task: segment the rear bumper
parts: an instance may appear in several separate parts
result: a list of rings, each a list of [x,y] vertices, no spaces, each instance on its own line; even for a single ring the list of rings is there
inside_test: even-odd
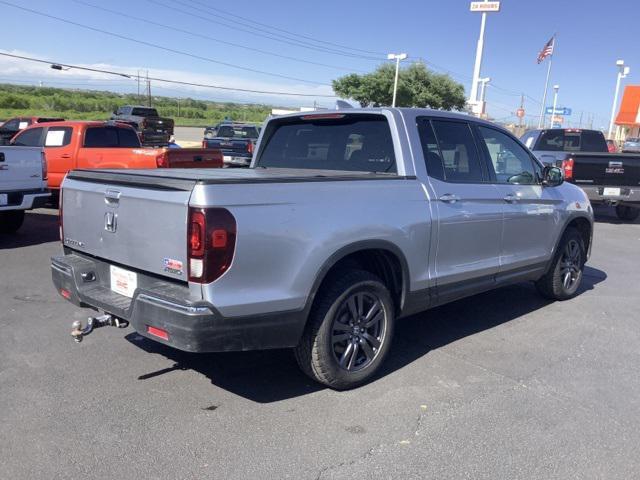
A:
[[[8,204],[0,207],[0,211],[15,210],[26,210],[43,207],[50,197],[50,193],[39,190],[35,192],[8,192]]]
[[[192,352],[214,352],[252,350],[293,347],[298,343],[304,329],[305,317],[302,311],[272,313],[249,317],[223,317],[212,304],[191,297],[187,285],[138,272],[138,286],[132,299],[114,292],[110,289],[109,264],[99,259],[74,253],[51,258],[52,280],[58,292],[75,305],[100,310],[129,321],[133,328],[141,335],[180,350]],[[149,333],[149,327],[160,328],[168,333],[168,339],[164,340]],[[93,274],[95,280],[87,281]]]
[[[610,187],[611,188],[619,188],[621,194],[617,195],[604,194],[604,189],[609,187],[599,186],[584,186],[578,184],[586,194],[592,204],[625,204],[640,207],[640,187]]]

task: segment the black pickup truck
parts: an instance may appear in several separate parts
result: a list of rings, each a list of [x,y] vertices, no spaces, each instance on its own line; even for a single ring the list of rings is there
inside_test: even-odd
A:
[[[640,154],[609,153],[603,133],[595,130],[570,129],[529,130],[521,139],[533,152],[542,163],[557,166],[563,169],[566,181],[576,184],[584,190],[592,204],[606,204],[615,206],[617,215],[621,220],[634,221],[640,216]]]
[[[135,128],[139,136],[143,146],[167,146],[174,131],[174,121],[170,118],[160,117],[156,109],[151,107],[126,105],[118,108],[111,117],[112,120],[128,124]]]
[[[204,137],[202,144],[203,148],[210,148],[219,149],[223,152],[225,166],[230,167],[246,167],[250,166],[253,154],[255,144],[259,135],[259,130],[257,126],[252,124],[225,121],[214,126],[205,128]]]

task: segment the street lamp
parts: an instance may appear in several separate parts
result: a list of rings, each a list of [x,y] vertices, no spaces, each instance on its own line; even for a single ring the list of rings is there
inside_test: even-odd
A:
[[[552,113],[550,117],[551,122],[550,123],[550,127],[553,128],[554,118],[556,114],[557,101],[558,93],[560,86],[558,85],[554,85],[553,88],[554,92],[554,96],[552,109]]]
[[[613,103],[612,107],[609,127],[608,134],[608,139],[612,139],[612,136],[614,121],[615,110],[617,105],[618,100],[619,90],[621,79],[626,77],[630,73],[630,68],[624,65],[624,60],[617,60],[616,65],[619,69],[617,77],[616,85]]]
[[[399,65],[400,61],[405,59],[409,56],[405,53],[395,54],[391,53],[386,56],[390,60],[396,60],[396,65],[394,85],[393,94],[392,107],[395,107],[396,103],[397,88],[399,73]]]

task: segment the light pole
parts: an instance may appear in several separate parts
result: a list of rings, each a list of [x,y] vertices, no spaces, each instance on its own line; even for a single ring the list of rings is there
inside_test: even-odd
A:
[[[481,108],[480,115],[486,114],[485,113],[485,100],[487,84],[491,81],[491,77],[486,77],[484,78],[480,78],[479,81],[480,85],[481,83],[480,90],[480,96]]]
[[[552,113],[550,117],[551,122],[550,123],[550,128],[553,128],[554,118],[556,114],[557,100],[559,88],[560,88],[559,85],[554,85],[553,88],[554,92],[554,96],[552,109]]]
[[[615,111],[618,101],[619,90],[621,79],[626,77],[630,73],[630,68],[624,65],[624,60],[619,60],[615,62],[619,70],[617,77],[615,92],[611,113],[610,121],[608,133],[608,139],[612,139],[612,134],[613,130],[614,120]]]
[[[395,54],[391,53],[386,56],[390,60],[396,60],[395,76],[393,94],[392,107],[395,107],[396,103],[397,87],[398,83],[399,71],[399,67],[400,61],[405,59],[409,56],[405,53]]]

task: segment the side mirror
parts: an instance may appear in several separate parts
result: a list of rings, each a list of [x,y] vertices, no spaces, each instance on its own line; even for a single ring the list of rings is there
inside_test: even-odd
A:
[[[543,186],[551,187],[555,187],[561,185],[564,181],[563,173],[560,168],[547,165],[543,170],[543,180],[542,182]]]

